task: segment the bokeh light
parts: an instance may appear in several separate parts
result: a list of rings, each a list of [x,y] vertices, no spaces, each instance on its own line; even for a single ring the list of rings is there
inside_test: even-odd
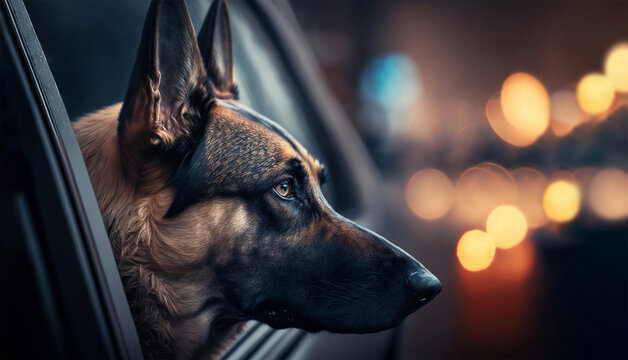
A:
[[[517,207],[510,205],[503,205],[494,209],[489,215],[486,222],[486,228],[487,232],[494,240],[496,247],[504,249],[508,249],[520,243],[525,237],[528,228],[527,221],[524,215]]]
[[[550,101],[548,93],[542,83],[533,76],[525,73],[515,73],[507,78],[502,86],[501,95],[501,102],[503,114],[511,125],[523,136],[537,138],[545,132],[549,124],[550,114]]]
[[[491,236],[487,233],[477,229],[465,232],[461,237],[457,246],[457,256],[461,265],[466,269],[470,271],[479,271],[488,268],[495,256],[496,249],[495,244]]]
[[[367,66],[362,75],[361,80],[360,89],[363,96],[366,100],[373,102],[384,108],[394,110],[407,107],[421,95],[421,84],[418,69],[414,62],[409,56],[399,53],[393,53],[381,56],[371,61]]]
[[[440,171],[435,169],[423,169],[414,174],[410,179],[406,187],[406,200],[409,207],[417,216],[426,219],[438,219],[447,213],[451,207],[454,197],[454,188],[448,177]]]
[[[506,119],[503,113],[501,105],[501,100],[498,93],[495,93],[488,101],[485,109],[487,118],[491,127],[498,136],[503,140],[512,145],[520,147],[528,146],[535,142],[538,136],[521,132],[514,128]]]
[[[579,82],[577,87],[576,94],[580,108],[586,113],[592,115],[599,115],[605,113],[611,106],[613,102],[615,94],[613,83],[604,75],[596,73],[592,73],[584,76]]]
[[[552,94],[550,99],[551,101],[551,117],[553,121],[563,124],[570,125],[575,125],[580,122],[584,115],[579,107],[575,92],[571,90],[560,90]]]
[[[624,93],[628,92],[628,43],[621,43],[611,48],[606,58],[604,67],[606,76],[608,77],[613,84],[616,91]]]
[[[584,115],[578,104],[575,92],[571,90],[560,90],[552,94],[550,98],[551,110],[551,128],[554,134],[558,136],[564,136],[571,132],[575,126],[584,120]]]
[[[538,170],[524,167],[513,170],[511,174],[517,185],[518,193],[518,198],[516,202],[517,207],[523,212],[530,228],[537,228],[546,224],[548,220],[543,209],[542,201],[544,192],[548,184],[546,177]]]
[[[620,169],[614,168],[602,170],[594,176],[589,185],[588,194],[588,203],[592,210],[599,216],[608,220],[618,220],[628,216],[628,175]]]
[[[555,222],[562,223],[567,222],[575,218],[580,208],[580,203],[581,197],[579,189],[575,184],[563,180],[559,180],[550,184],[545,191],[543,198],[543,208],[548,218]]]
[[[509,292],[516,289],[520,285],[529,279],[534,269],[536,258],[534,243],[527,237],[518,244],[506,250],[497,248],[494,258],[489,267],[483,271],[479,272],[473,272],[465,271],[464,266],[460,274],[464,283],[462,284],[468,291],[484,293],[489,291],[498,293]]]
[[[456,192],[453,212],[455,216],[462,224],[470,226],[484,226],[488,215],[496,206],[507,204],[511,204],[515,202],[517,198],[517,190],[516,185],[513,179],[505,169],[498,165],[493,163],[483,162],[472,167],[465,171],[459,178],[456,184]]]

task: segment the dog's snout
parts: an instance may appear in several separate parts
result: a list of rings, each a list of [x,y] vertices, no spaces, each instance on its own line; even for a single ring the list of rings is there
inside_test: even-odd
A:
[[[429,271],[422,269],[411,272],[407,275],[406,280],[409,289],[419,302],[423,304],[428,302],[436,296],[442,290],[442,286],[439,280],[432,274]]]

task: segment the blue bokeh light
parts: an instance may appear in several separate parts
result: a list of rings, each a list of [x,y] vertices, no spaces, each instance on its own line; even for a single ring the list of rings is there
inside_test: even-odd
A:
[[[421,85],[418,69],[413,60],[405,54],[391,53],[373,59],[367,66],[362,74],[360,81],[360,89],[362,97],[367,101],[374,103],[386,110],[398,111],[403,110],[412,104],[421,94]]]

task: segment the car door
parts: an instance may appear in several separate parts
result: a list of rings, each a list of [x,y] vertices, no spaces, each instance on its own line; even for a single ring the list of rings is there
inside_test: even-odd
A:
[[[55,232],[44,226],[21,225],[22,238],[33,227],[42,238],[40,247],[58,255],[30,255],[33,271],[39,285],[35,297],[55,303],[41,307],[46,319],[50,318],[47,333],[61,333],[61,339],[42,347],[62,356],[117,357],[136,358],[140,355],[139,344],[88,176],[69,122],[84,113],[122,100],[130,73],[148,1],[140,2],[30,1],[25,5],[19,1],[6,0],[3,4],[3,46],[11,47],[6,74],[21,74],[13,81],[20,90],[9,89],[12,106],[2,114],[3,127],[16,127],[15,151],[21,158],[36,152],[34,145],[42,142],[42,156],[48,157],[33,163],[18,183],[49,185],[46,191],[32,191],[28,203],[52,205],[46,196],[57,195],[59,206],[47,211],[37,208],[37,218],[30,223],[51,223],[74,231],[72,236]],[[284,2],[233,1],[229,3],[232,14],[236,76],[244,103],[279,122],[328,166],[333,179],[324,191],[331,203],[343,214],[359,220],[362,225],[378,230],[378,224],[374,222],[385,209],[375,206],[378,175],[352,129],[327,91],[288,7]],[[246,331],[226,354],[224,358],[319,358],[326,357],[377,358],[390,357],[395,352],[395,331],[366,335],[309,334],[295,329],[277,331],[263,324],[250,322]],[[199,27],[211,2],[189,1],[190,12],[195,26]],[[26,109],[38,132],[23,128],[22,116],[13,115]],[[46,178],[37,165],[41,163],[62,173],[53,181]],[[19,172],[12,167],[22,166],[19,161],[7,161],[9,172],[3,167],[3,174]],[[21,200],[9,200],[6,212],[20,215],[23,211],[12,211]],[[48,271],[57,261],[66,266],[63,271]],[[94,344],[92,352],[83,352],[88,340]],[[65,240],[70,251],[58,250]],[[8,354],[18,354],[21,347],[16,347]],[[15,219],[16,223],[29,224],[28,220]],[[66,283],[73,276],[81,278]],[[19,293],[12,300],[19,302]]]

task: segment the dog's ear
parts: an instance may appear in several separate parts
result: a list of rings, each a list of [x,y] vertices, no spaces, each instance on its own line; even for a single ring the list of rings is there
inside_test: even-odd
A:
[[[199,107],[207,91],[204,84],[207,76],[196,40],[191,20],[184,0],[153,0],[148,11],[136,60],[119,117],[118,132],[123,151],[132,157],[134,153],[152,153],[159,149],[169,149],[196,135],[204,125]]]
[[[231,30],[229,14],[226,1],[222,0],[216,0],[212,3],[198,36],[198,42],[200,50],[203,56],[207,72],[214,88],[214,95],[220,98],[237,98],[237,89],[235,85]]]

